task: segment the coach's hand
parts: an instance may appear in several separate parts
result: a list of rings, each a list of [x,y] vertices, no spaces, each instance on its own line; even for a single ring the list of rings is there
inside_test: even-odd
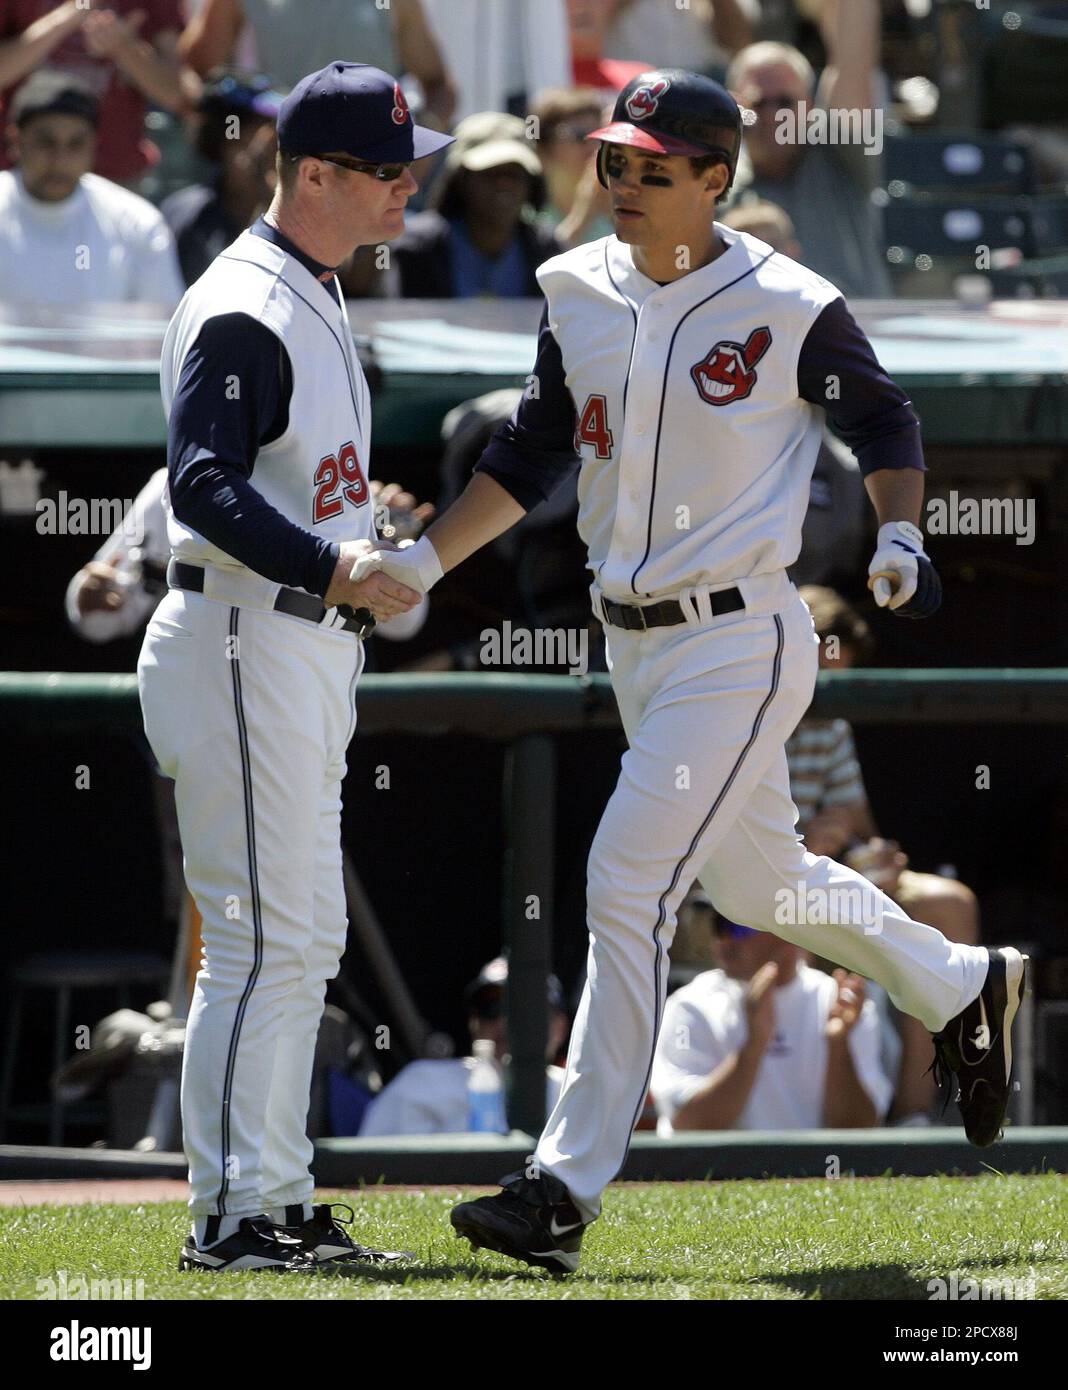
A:
[[[350,577],[355,581],[362,580],[370,573],[378,571],[417,590],[418,594],[425,594],[444,575],[440,560],[428,536],[423,535],[417,542],[402,541],[398,548],[383,540],[377,541],[377,549],[362,553],[353,566]]]
[[[881,526],[878,533],[876,551],[869,566],[868,586],[878,607],[887,607],[899,616],[921,618],[932,615],[941,605],[942,589],[940,578],[923,549],[923,536],[919,528],[908,522],[890,522]]]
[[[419,603],[421,596],[420,592],[397,580],[376,566],[366,571],[357,580],[351,577],[360,561],[371,554],[378,555],[383,551],[394,549],[393,542],[379,539],[375,541],[363,540],[342,543],[333,577],[324,599],[326,606],[348,605],[356,609],[369,608],[377,620],[383,621],[409,611]]]

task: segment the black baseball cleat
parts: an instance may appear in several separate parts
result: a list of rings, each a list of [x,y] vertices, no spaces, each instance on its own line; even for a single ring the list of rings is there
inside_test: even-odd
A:
[[[466,1238],[473,1249],[486,1248],[558,1274],[571,1273],[578,1269],[584,1223],[565,1186],[549,1173],[532,1180],[521,1171],[501,1179],[502,1193],[459,1204],[450,1212],[450,1221],[458,1236]]]
[[[303,1205],[286,1207],[286,1223],[282,1228],[285,1234],[300,1241],[303,1249],[311,1254],[318,1265],[379,1265],[414,1259],[413,1252],[398,1251],[392,1252],[380,1251],[355,1243],[344,1228],[353,1223],[354,1213],[351,1207],[341,1203],[323,1204],[313,1206],[313,1216],[303,1220]],[[349,1214],[347,1218],[333,1215],[336,1209]]]
[[[991,1145],[1000,1137],[1009,1099],[1012,1058],[1011,1028],[1023,994],[1028,958],[1012,947],[988,949],[989,962],[988,973],[979,996],[934,1036],[935,1056],[932,1067],[937,1085],[943,1086],[949,1072],[957,1077],[958,1102],[968,1139],[979,1148]]]
[[[306,1250],[302,1242],[275,1225],[266,1214],[241,1219],[237,1232],[221,1240],[207,1241],[200,1248],[192,1235],[186,1237],[179,1261],[179,1271],[198,1270],[212,1272],[237,1271],[258,1271],[315,1274],[316,1258]],[[211,1222],[217,1222],[220,1218],[209,1218],[209,1232]]]

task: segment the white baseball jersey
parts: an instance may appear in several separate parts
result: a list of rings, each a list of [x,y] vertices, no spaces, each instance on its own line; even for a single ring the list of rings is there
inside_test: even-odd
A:
[[[694,584],[727,585],[745,577],[778,572],[797,558],[813,469],[823,428],[823,412],[798,396],[797,364],[807,332],[825,307],[840,296],[835,286],[753,237],[716,224],[728,249],[713,262],[662,287],[635,269],[630,248],[611,236],[547,260],[537,272],[577,413],[576,445],[581,453],[579,530],[589,549],[591,569],[601,590],[617,601],[669,595]]]
[[[344,303],[303,264],[280,247],[250,232],[243,232],[185,294],[166,332],[161,361],[161,389],[168,418],[185,355],[208,318],[242,312],[268,328],[286,345],[294,376],[287,428],[279,438],[258,449],[251,483],[267,502],[288,519],[325,540],[338,542],[372,538],[374,531],[366,473],[370,441],[371,409],[368,387],[354,348]],[[170,512],[167,524],[171,547],[178,559],[244,569],[238,561],[183,524]],[[241,384],[235,375],[233,389],[240,392]]]

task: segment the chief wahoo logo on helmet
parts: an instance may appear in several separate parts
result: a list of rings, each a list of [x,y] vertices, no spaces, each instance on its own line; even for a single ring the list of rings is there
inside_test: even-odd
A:
[[[602,141],[596,165],[599,181],[607,187],[606,157],[610,143],[623,144],[656,154],[698,157],[716,154],[722,157],[733,180],[741,143],[741,112],[730,93],[713,79],[680,69],[664,69],[638,74],[618,95],[609,124],[592,132],[587,138]]]

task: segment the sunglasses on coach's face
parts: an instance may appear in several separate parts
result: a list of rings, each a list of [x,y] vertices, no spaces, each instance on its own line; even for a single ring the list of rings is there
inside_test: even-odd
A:
[[[347,170],[372,176],[381,181],[394,181],[402,176],[411,166],[411,162],[380,164],[366,163],[341,155],[317,155],[313,157]]]

